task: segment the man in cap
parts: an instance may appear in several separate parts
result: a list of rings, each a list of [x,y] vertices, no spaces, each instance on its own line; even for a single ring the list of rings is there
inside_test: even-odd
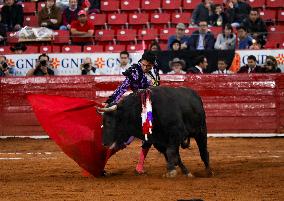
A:
[[[185,61],[181,59],[177,58],[174,58],[173,60],[169,62],[169,65],[172,70],[173,71],[171,71],[167,74],[186,74],[186,72],[182,70],[185,68]]]
[[[71,25],[71,30],[72,44],[84,46],[82,45],[89,45],[93,44],[94,25],[88,20],[86,11],[82,10],[81,9],[78,13],[78,20],[72,22]]]
[[[169,51],[171,48],[171,44],[172,44],[174,40],[179,40],[181,43],[181,49],[186,49],[188,46],[189,40],[189,36],[186,36],[185,34],[185,30],[186,28],[184,24],[183,23],[179,23],[178,25],[177,23],[176,30],[176,35],[173,35],[169,37],[168,42],[168,47]]]

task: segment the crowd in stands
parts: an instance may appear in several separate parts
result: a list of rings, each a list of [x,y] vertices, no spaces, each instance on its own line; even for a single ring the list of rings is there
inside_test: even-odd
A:
[[[207,0],[200,0],[200,3],[196,6],[187,22],[169,23],[163,27],[157,26],[161,29],[168,27],[175,28],[175,34],[169,35],[166,46],[166,49],[170,51],[191,50],[223,50],[246,49],[256,50],[265,48],[268,34],[268,26],[271,25],[271,21],[264,21],[260,15],[261,9],[252,8],[248,0],[227,0],[221,1]],[[100,10],[101,0],[45,0],[42,9],[38,8],[37,19],[37,26],[49,28],[53,30],[64,30],[70,32],[71,45],[81,46],[101,44],[95,34],[97,28],[89,16],[104,12]],[[0,45],[7,45],[7,33],[20,30],[24,25],[24,12],[22,4],[25,1],[15,0],[3,0],[3,7],[1,8],[0,31]],[[172,70],[170,73],[189,73],[202,72],[206,67],[206,58],[202,61],[204,65],[200,63],[191,69],[185,69],[184,61],[178,58],[175,58],[169,65]],[[164,50],[161,38],[162,33],[149,43],[148,50],[155,51],[159,51]],[[89,64],[89,67],[83,65],[84,74],[95,73],[96,69],[91,64],[90,59],[85,59],[83,64]],[[16,54],[21,54],[27,49],[22,43],[19,47],[11,47],[11,51]],[[260,71],[247,67],[248,71],[267,72],[273,71],[278,67],[274,65],[270,65],[271,70],[261,67]],[[137,28],[133,25],[132,29],[146,29],[156,28],[156,25],[149,23],[145,26],[140,24]],[[221,68],[213,73],[223,72],[222,68],[227,67],[226,61],[219,61]],[[51,71],[41,68],[36,74],[44,74],[52,75]],[[123,50],[124,54],[119,54],[122,60],[122,64],[126,66],[123,61],[124,56],[129,59],[129,53]],[[142,39],[137,35],[135,41],[125,41],[128,43],[141,43]],[[39,62],[43,58],[48,61],[48,56],[45,55],[40,58],[35,70],[40,66],[44,66]],[[114,26],[106,24],[105,28],[117,30],[118,28]],[[150,11],[159,13],[168,11],[162,11],[160,7],[155,10]],[[110,43],[120,44],[120,42],[114,39],[107,42]],[[217,33],[211,30],[217,27],[222,31]],[[118,26],[128,29],[129,28],[127,24]],[[269,62],[263,65],[274,64],[274,62]],[[173,12],[182,13],[182,9]],[[138,13],[145,11],[138,9]],[[228,70],[225,74],[232,74]],[[188,32],[189,27],[193,32]],[[102,43],[104,47],[108,43]],[[107,13],[108,17],[110,13]]]
[[[200,2],[193,11],[191,17],[187,23],[180,23],[176,26],[177,30],[176,36],[169,37],[168,44],[168,49],[171,49],[171,43],[177,38],[181,43],[181,49],[244,49],[261,49],[265,47],[268,33],[267,24],[272,23],[263,20],[260,16],[260,8],[251,8],[248,0],[229,0],[219,1],[217,3],[224,2],[220,4],[214,4],[214,0],[200,0]],[[71,42],[75,45],[81,45],[98,44],[99,42],[94,35],[96,29],[92,20],[88,17],[95,13],[100,13],[101,0],[45,0],[45,5],[40,10],[38,7],[37,19],[38,23],[37,26],[46,27],[55,30],[70,30]],[[19,0],[3,0],[5,5],[1,8],[0,39],[0,45],[4,43],[5,38],[7,38],[7,32],[17,31],[24,26],[24,13],[22,5],[23,1]],[[212,32],[210,27],[222,27],[224,32],[217,34]],[[189,35],[184,32],[188,27],[193,28],[200,28]],[[128,26],[122,25],[122,27],[129,28]],[[158,37],[156,42],[161,42]],[[110,25],[108,28],[113,29]],[[171,27],[175,24],[170,24]],[[154,26],[150,25],[151,29]],[[135,43],[138,41],[131,41]],[[141,25],[140,27],[146,28]]]

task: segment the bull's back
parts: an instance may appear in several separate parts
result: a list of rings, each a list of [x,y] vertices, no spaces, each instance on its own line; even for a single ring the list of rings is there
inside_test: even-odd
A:
[[[205,117],[205,113],[202,101],[200,96],[193,90],[189,88],[183,87],[176,88],[166,87],[157,87],[153,89],[153,104],[157,104],[152,108],[156,107],[159,108],[160,114],[159,114],[163,119],[167,119],[168,121],[177,122],[174,124],[183,124],[179,126],[186,126],[187,132],[194,135],[200,133],[200,130],[205,126],[206,128]]]

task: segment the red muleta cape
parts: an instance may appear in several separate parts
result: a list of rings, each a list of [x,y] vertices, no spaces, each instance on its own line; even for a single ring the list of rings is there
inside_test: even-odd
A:
[[[111,151],[102,145],[102,116],[96,112],[95,106],[101,106],[94,101],[81,98],[72,98],[60,96],[40,95],[29,95],[28,99],[33,109],[38,120],[43,128],[52,139],[57,143],[64,153],[74,160],[78,165],[91,174],[96,177],[100,176],[104,169],[105,165],[111,154]]]

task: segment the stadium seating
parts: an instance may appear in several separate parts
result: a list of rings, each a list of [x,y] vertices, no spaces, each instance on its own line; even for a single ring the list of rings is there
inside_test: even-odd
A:
[[[169,25],[170,23],[170,14],[166,13],[153,13],[152,15],[151,13],[151,17],[150,20],[151,24],[155,27],[164,27]]]
[[[127,45],[127,48],[126,48],[128,52],[133,52],[142,51],[146,48],[142,45],[144,44],[138,44],[134,45]]]
[[[95,31],[95,40],[100,41],[113,41],[114,39],[114,30],[108,29],[104,30],[99,30]]]
[[[136,36],[137,32],[136,29],[121,29],[117,30],[117,41],[134,41],[136,40]]]
[[[284,10],[279,10],[277,16],[278,22],[281,22],[279,23],[284,22]]]
[[[281,44],[283,49],[284,37],[284,26],[271,26],[273,27],[269,27],[269,32],[267,38],[267,42],[265,46],[265,48],[279,48],[279,47]]]
[[[39,53],[60,53],[61,51],[61,46],[55,45],[42,45],[44,46],[40,46],[39,49]]]
[[[141,9],[145,11],[159,10],[161,7],[161,2],[157,0],[142,0],[141,5]]]
[[[7,32],[7,42],[11,44],[16,43],[18,43],[18,39],[15,35],[15,33],[11,32]]]
[[[265,21],[275,21],[276,17],[276,11],[274,10],[262,10],[264,11],[260,11],[260,17]]]
[[[248,3],[249,3],[251,7],[258,8],[263,8],[265,5],[265,1],[267,0],[249,0]]]
[[[89,20],[96,26],[105,26],[106,24],[106,14],[92,14],[88,16]]]
[[[70,36],[69,31],[61,30],[58,30],[54,31],[54,39],[53,43],[56,44],[66,44],[70,42]]]
[[[6,54],[10,54],[13,52],[10,50],[10,46],[0,46],[0,55],[4,54],[2,55]]]
[[[176,10],[181,9],[181,5],[182,1],[180,0],[162,0],[162,9],[165,10]]]
[[[86,45],[88,46],[84,46],[83,51],[85,53],[90,53],[99,52],[103,52],[104,50],[103,45]]]
[[[197,5],[201,3],[201,1],[193,0],[183,0],[183,2],[182,6],[184,10],[194,10],[195,9]]]
[[[149,20],[149,14],[145,13],[130,13],[129,16],[129,25],[144,25],[148,24]]]
[[[171,18],[171,22],[174,26],[175,25],[179,23],[185,23],[183,24],[188,25],[191,20],[191,15],[193,15],[189,12],[185,12],[181,13],[172,13]]]
[[[105,50],[107,52],[120,52],[126,50],[126,46],[124,45],[120,45],[122,44],[118,45],[106,45]]]
[[[140,1],[138,0],[121,0],[120,5],[121,11],[138,11],[140,7]]]
[[[45,6],[45,3],[41,1],[42,2],[38,2],[37,5],[37,9],[39,13]]]
[[[127,22],[127,14],[110,14],[108,15],[108,19],[107,21],[108,25],[116,25],[125,26]]]
[[[23,53],[27,54],[31,54],[39,52],[38,51],[38,46],[26,46],[27,48],[25,52]]]
[[[22,5],[24,14],[34,14],[36,11],[36,2],[22,2]]]
[[[37,16],[29,15],[28,16],[24,16],[24,20],[23,25],[26,26],[37,27],[38,25],[38,21]]]
[[[62,47],[62,51],[60,52],[65,53],[72,53],[81,52],[82,51],[82,47],[81,46],[73,45],[67,45]]]
[[[211,31],[215,38],[216,38],[219,33],[222,33],[222,27],[210,27],[209,30]]]
[[[160,39],[161,40],[166,40],[166,42],[171,35],[175,35],[176,33],[176,28],[166,28],[164,29],[160,29],[160,35],[159,33]]]
[[[101,2],[101,11],[106,12],[114,12],[119,11],[119,5],[120,5],[118,0],[104,0],[102,1]]]
[[[284,3],[283,0],[267,0],[266,2],[266,6],[269,8],[281,8],[282,7],[283,8],[284,7]]]
[[[154,40],[158,38],[158,29],[154,29],[152,28],[150,29],[142,29],[138,30],[138,39],[141,40],[150,40],[150,41]]]

